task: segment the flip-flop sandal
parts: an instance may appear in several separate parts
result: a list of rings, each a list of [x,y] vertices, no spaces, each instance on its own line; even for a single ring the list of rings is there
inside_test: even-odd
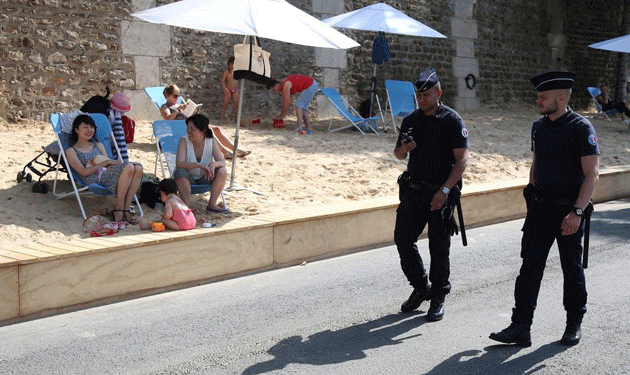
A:
[[[251,150],[239,150],[238,153],[238,157],[242,157],[241,158],[246,156],[250,154],[251,154]]]
[[[230,213],[230,210],[225,208],[215,209],[211,208],[207,206],[205,210],[206,213],[210,213],[225,214]]]

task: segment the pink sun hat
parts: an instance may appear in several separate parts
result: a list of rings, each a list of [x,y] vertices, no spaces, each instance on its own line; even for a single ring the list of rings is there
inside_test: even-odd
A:
[[[114,94],[110,100],[110,104],[111,108],[120,112],[128,112],[131,108],[129,101],[129,99],[126,95],[121,92],[118,92]]]

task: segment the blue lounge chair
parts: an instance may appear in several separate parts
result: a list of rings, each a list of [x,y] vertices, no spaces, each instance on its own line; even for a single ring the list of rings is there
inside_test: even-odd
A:
[[[601,104],[596,100],[597,96],[601,94],[601,90],[599,88],[595,87],[587,87],[587,90],[592,97],[594,101],[598,113],[603,113],[609,121],[610,119],[609,115],[612,115],[617,114],[621,119],[621,116],[617,110],[613,108],[607,111],[603,111],[602,108]]]
[[[61,158],[58,158],[57,165],[53,187],[53,193],[59,199],[66,197],[70,195],[75,195],[83,218],[87,218],[80,195],[84,193],[91,193],[100,196],[106,196],[116,194],[105,187],[97,183],[87,184],[81,175],[71,168],[67,158],[65,152],[60,152]],[[95,138],[104,145],[109,158],[114,159],[112,148],[116,151],[119,160],[122,160],[121,156],[112,131],[110,122],[107,117],[100,113],[98,114],[88,114],[94,119],[96,126],[96,131]],[[53,114],[50,119],[51,124],[60,150],[65,150],[70,147],[72,142],[69,134],[62,131],[61,114]],[[64,171],[65,164],[65,170],[69,171],[68,176],[72,186],[73,190],[69,192],[58,192],[59,171]],[[143,216],[143,212],[137,197],[134,196],[135,202],[138,208],[140,215]]]
[[[332,129],[333,120],[331,119],[328,129],[331,132],[353,127],[360,131],[363,135],[367,131],[371,131],[377,134],[378,121],[379,117],[377,116],[366,118],[361,117],[359,113],[344,99],[340,95],[336,89],[328,87],[320,90],[332,103],[343,118],[350,122],[351,124]]]
[[[404,81],[386,80],[385,83],[388,99],[386,107],[386,113],[388,107],[391,117],[391,123],[396,134],[398,129],[394,118],[404,118],[418,108],[418,106],[415,94],[415,88],[412,82]],[[387,124],[383,124],[385,130]]]
[[[153,123],[153,132],[156,142],[156,149],[157,153],[155,170],[157,170],[157,163],[159,160],[163,178],[166,178],[165,164],[168,171],[168,177],[172,178],[176,168],[176,157],[178,145],[181,137],[187,134],[187,126],[185,120],[158,120]],[[191,194],[196,195],[205,193],[211,190],[211,185],[191,185]],[[222,191],[221,196],[223,207],[227,208],[225,198]]]

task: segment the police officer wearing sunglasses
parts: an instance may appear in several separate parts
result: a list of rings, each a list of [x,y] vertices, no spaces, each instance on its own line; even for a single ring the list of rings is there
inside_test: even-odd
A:
[[[442,91],[438,76],[432,67],[422,73],[416,82],[416,96],[419,108],[404,119],[402,123],[399,137],[394,150],[394,155],[402,161],[409,156],[407,170],[398,180],[401,188],[400,203],[397,212],[394,238],[399,254],[403,272],[414,289],[410,296],[401,306],[401,312],[410,312],[418,308],[424,300],[431,301],[426,317],[427,321],[437,321],[442,319],[444,314],[444,299],[452,287],[449,281],[450,269],[449,259],[451,236],[456,228],[452,215],[455,200],[453,195],[458,193],[457,186],[468,163],[468,132],[459,114],[441,102]],[[429,251],[431,259],[430,273],[427,274],[416,244],[419,237],[428,224]]]

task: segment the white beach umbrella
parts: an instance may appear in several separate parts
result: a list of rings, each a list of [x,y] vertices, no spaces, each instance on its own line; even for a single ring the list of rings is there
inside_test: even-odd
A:
[[[283,0],[184,0],[138,12],[131,15],[148,22],[206,31],[242,35],[255,36],[290,43],[316,47],[340,49],[346,49],[359,46],[358,43],[310,15]]]
[[[372,61],[375,63],[373,72],[370,105],[370,114],[372,110],[372,104],[377,81],[376,74],[377,65],[381,64],[389,60],[390,55],[389,50],[389,46],[382,33],[389,33],[412,36],[439,38],[446,38],[446,36],[416,20],[408,16],[395,8],[383,3],[378,3],[322,20],[323,22],[331,26],[335,27],[378,32],[382,39],[379,42],[379,36],[374,42],[374,48],[379,43],[384,45],[373,49]],[[384,117],[379,104],[379,111],[384,125],[385,124]]]
[[[137,12],[131,15],[148,22],[204,31],[260,37],[290,43],[315,47],[338,49],[346,49],[359,46],[358,43],[312,16],[295,7],[284,0],[184,0]],[[234,143],[235,150],[238,146],[239,131],[242,109],[244,80],[241,80],[239,105],[236,126],[236,131]],[[232,162],[232,169],[229,190],[238,190],[234,184],[234,179],[237,156],[236,150]]]
[[[627,35],[607,40],[589,45],[588,47],[598,49],[616,52],[630,53],[630,35]]]
[[[379,3],[368,6],[323,20],[323,22],[331,26],[345,28],[381,32],[413,36],[440,38],[446,38],[446,36],[416,20],[408,16],[395,8],[383,3]]]

